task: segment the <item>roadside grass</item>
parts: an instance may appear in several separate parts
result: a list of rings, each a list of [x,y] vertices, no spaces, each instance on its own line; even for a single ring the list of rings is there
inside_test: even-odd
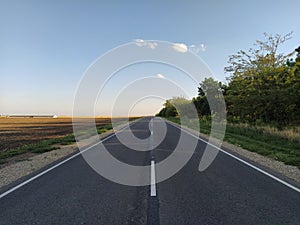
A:
[[[300,139],[299,128],[285,128],[280,130],[269,126],[255,126],[247,124],[236,124],[228,123],[226,126],[226,131],[225,135],[224,140],[228,142],[241,147],[250,151],[255,152],[264,156],[278,160],[283,162],[288,165],[297,166],[300,170]],[[209,135],[211,131],[211,125],[209,120],[199,120],[200,126],[200,132]],[[180,124],[180,118],[169,117],[167,119],[176,123]],[[195,127],[194,123],[189,123],[192,125],[189,128],[197,130],[197,127]],[[217,134],[217,131],[213,132]]]
[[[299,141],[300,139],[300,127],[296,126],[292,127],[285,127],[281,129],[280,129],[277,127],[272,126],[268,125],[264,125],[266,126],[255,126],[258,130],[262,130],[265,133],[278,136],[289,139],[289,140],[294,141]],[[234,123],[233,126],[239,127],[243,127],[247,128],[253,126],[245,123]]]
[[[41,153],[48,152],[54,150],[59,149],[59,147],[53,145],[68,145],[72,144],[76,142],[75,138],[73,134],[69,134],[62,137],[44,140],[37,143],[24,145],[20,147],[6,151],[2,152],[0,152],[0,164],[4,164],[8,158],[9,158],[26,153],[30,152],[31,153]],[[101,125],[96,127],[98,134],[101,134],[113,128],[111,124],[106,124],[108,125]]]
[[[107,131],[112,129],[112,125],[110,124],[107,125],[99,126],[98,125],[97,130],[98,134],[101,134],[107,132]]]

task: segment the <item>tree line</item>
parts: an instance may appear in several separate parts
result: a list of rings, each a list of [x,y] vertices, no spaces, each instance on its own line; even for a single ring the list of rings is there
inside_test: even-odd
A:
[[[236,54],[229,56],[228,65],[224,69],[229,75],[225,84],[217,81],[212,78],[206,78],[199,84],[198,91],[198,96],[190,100],[179,97],[167,100],[163,108],[158,114],[158,116],[167,117],[178,116],[178,111],[174,105],[181,105],[193,103],[196,107],[199,118],[210,118],[217,115],[216,105],[209,105],[208,97],[214,97],[218,102],[219,94],[223,94],[226,105],[227,120],[232,122],[263,123],[279,125],[300,125],[300,47],[288,54],[278,53],[279,49],[285,42],[291,38],[291,33],[283,36],[265,34],[265,41],[256,40],[255,48],[251,48],[247,51],[240,50]],[[292,57],[296,53],[295,59]]]

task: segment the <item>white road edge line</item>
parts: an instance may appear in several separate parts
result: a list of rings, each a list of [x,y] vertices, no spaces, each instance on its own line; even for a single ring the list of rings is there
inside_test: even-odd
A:
[[[244,160],[222,149],[221,148],[214,145],[199,137],[190,132],[182,127],[180,127],[171,123],[166,120],[165,120],[167,123],[178,129],[182,130],[188,134],[198,139],[215,148],[227,155],[235,159],[252,168],[275,180],[292,189],[300,193],[300,189],[285,181],[271,174]]]
[[[155,197],[156,195],[156,184],[155,169],[155,161],[153,160],[151,160],[151,189],[150,193],[151,191],[150,195],[151,197]]]
[[[121,132],[121,131],[126,129],[131,125],[139,121],[139,119],[135,121],[127,126],[126,126],[115,133],[114,133],[108,136],[99,142],[96,143],[91,146],[90,146],[82,151],[81,151],[62,161],[45,170],[38,174],[13,187],[0,195],[0,199],[4,197],[9,194],[25,185],[38,178],[49,172],[54,169],[64,164],[74,158],[89,150],[94,147],[100,143],[102,143],[107,140],[115,136],[116,134],[116,133]]]

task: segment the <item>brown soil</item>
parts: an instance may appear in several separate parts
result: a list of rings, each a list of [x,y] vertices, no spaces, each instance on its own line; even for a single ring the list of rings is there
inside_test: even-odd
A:
[[[67,118],[0,118],[0,151],[7,151],[7,150],[19,147],[25,144],[29,144],[38,142],[43,140],[60,137],[69,134],[73,133],[72,122],[72,118],[65,117]],[[110,118],[96,118],[96,125],[110,124]]]

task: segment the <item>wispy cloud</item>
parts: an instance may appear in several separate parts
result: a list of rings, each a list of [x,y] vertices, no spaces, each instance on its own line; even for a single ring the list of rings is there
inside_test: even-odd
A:
[[[174,43],[172,46],[173,49],[178,52],[184,53],[188,51],[188,46],[186,44],[182,43]]]
[[[165,79],[166,77],[163,75],[159,73],[157,74],[156,75],[157,78]]]
[[[157,47],[157,43],[153,41],[146,41],[142,39],[135,39],[134,41],[137,46],[142,47],[147,47],[153,49],[155,49]]]
[[[193,45],[188,45],[184,43],[174,43],[172,46],[173,49],[178,52],[184,53],[188,51],[189,51],[196,54],[200,52],[202,52],[206,51],[206,46],[203,44],[197,45],[191,44]]]
[[[195,45],[190,45],[189,47],[189,51],[197,54],[197,53],[206,51],[206,46],[203,44],[201,44],[197,46]]]
[[[181,53],[184,53],[188,51],[193,53],[198,54],[199,52],[203,52],[206,51],[206,47],[203,43],[198,45],[192,44],[193,45],[188,45],[184,43],[173,43],[171,46],[173,49],[174,50]],[[155,49],[158,45],[158,43],[154,41],[149,41],[141,39],[135,39],[134,41],[137,46],[142,47],[147,47],[151,49]]]
[[[206,46],[204,44],[200,44],[200,50],[202,51],[206,51]]]
[[[148,42],[148,45],[147,46],[152,49],[155,49],[157,47],[157,43],[155,42]]]
[[[135,39],[134,41],[136,45],[140,47],[145,45],[145,41],[142,39]]]

